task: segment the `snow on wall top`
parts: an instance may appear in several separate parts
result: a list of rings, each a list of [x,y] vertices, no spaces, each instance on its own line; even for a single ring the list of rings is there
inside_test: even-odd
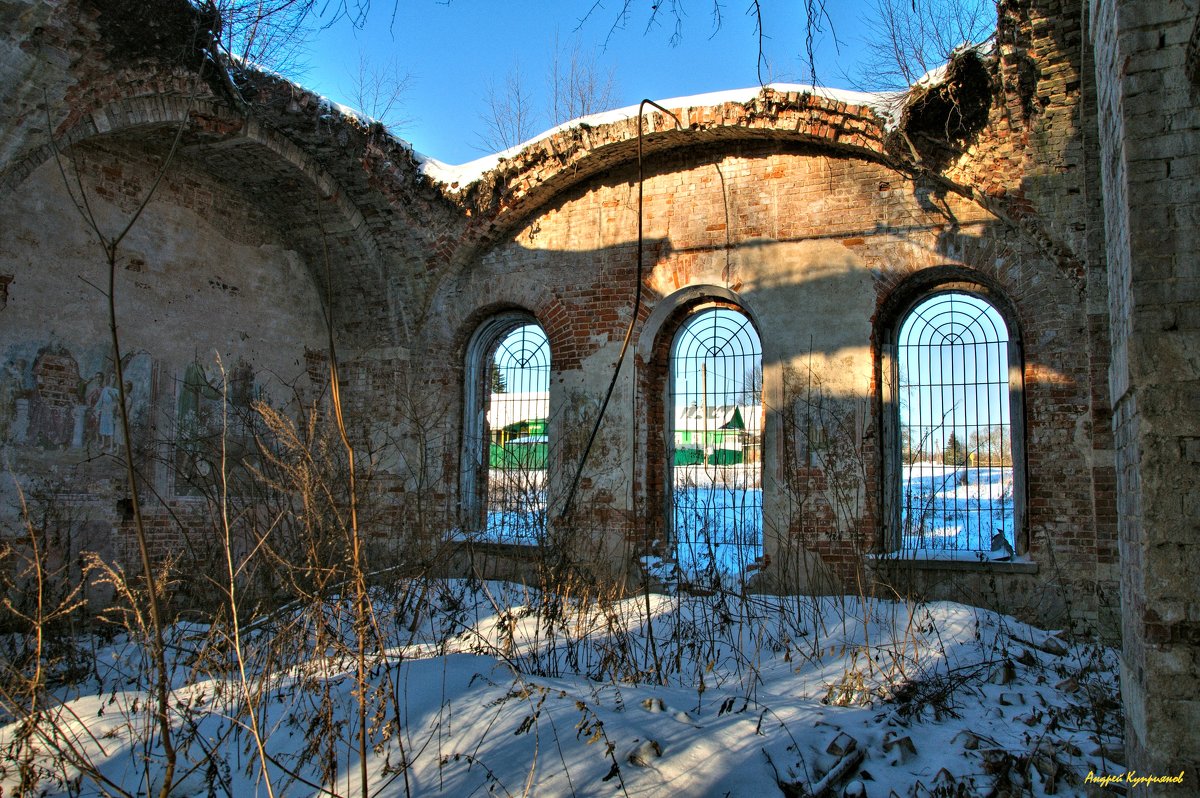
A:
[[[509,149],[458,165],[451,165],[414,150],[413,154],[420,172],[433,181],[443,184],[453,192],[459,192],[475,182],[506,159],[513,157],[530,146],[562,131],[581,126],[600,126],[635,118],[640,110],[638,104],[577,118],[547,130]],[[669,109],[682,109],[718,106],[727,103],[747,103],[767,90],[783,93],[798,92],[838,102],[873,108],[887,123],[892,123],[897,115],[899,93],[895,92],[865,92],[817,87],[802,84],[772,83],[764,86],[705,93],[656,101],[660,105]]]
[[[549,129],[511,148],[457,165],[446,163],[414,149],[411,142],[394,135],[395,142],[410,151],[419,172],[451,193],[461,192],[499,165],[535,144],[563,131],[582,126],[597,127],[636,118],[640,103],[574,119]],[[773,83],[760,86],[704,93],[655,101],[659,105],[672,110],[714,107],[729,103],[746,104],[767,91],[805,94],[831,101],[870,108],[879,115],[886,129],[894,128],[898,123],[905,93],[893,91],[867,92],[789,83]],[[357,126],[368,127],[381,123],[363,112],[337,102],[297,83],[256,65],[255,70],[289,83],[315,99],[318,112],[324,116],[338,115]],[[937,80],[939,72],[934,70],[921,81]]]

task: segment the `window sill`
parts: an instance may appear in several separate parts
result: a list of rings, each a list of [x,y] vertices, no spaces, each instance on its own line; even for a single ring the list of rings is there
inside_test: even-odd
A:
[[[918,552],[892,552],[884,554],[867,554],[866,559],[876,567],[893,568],[903,568],[934,571],[957,571],[987,573],[1033,574],[1039,571],[1039,564],[1023,556],[1012,557],[1005,559],[990,559],[990,554],[986,552],[938,552],[923,550]]]
[[[537,540],[530,538],[501,538],[489,536],[483,532],[466,532],[456,529],[450,532],[445,538],[446,542],[451,544],[468,545],[479,548],[486,548],[500,552],[507,551],[527,551],[539,548],[540,544]]]

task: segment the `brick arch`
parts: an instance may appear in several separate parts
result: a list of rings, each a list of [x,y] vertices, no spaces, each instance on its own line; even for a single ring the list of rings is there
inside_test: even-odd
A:
[[[802,91],[782,91],[768,86],[746,101],[703,106],[676,106],[669,109],[680,120],[680,127],[668,116],[648,106],[644,118],[642,153],[647,156],[693,146],[725,142],[778,141],[809,145],[873,160],[886,159],[884,120],[873,107]],[[561,192],[600,173],[635,162],[638,155],[638,119],[635,112],[627,118],[595,126],[580,124],[555,132],[528,145],[463,189],[456,201],[471,212],[463,244],[454,259],[458,267],[467,264],[481,251],[520,225]]]
[[[670,466],[667,462],[665,440],[670,410],[666,397],[671,368],[671,352],[676,336],[691,316],[704,310],[722,308],[737,311],[745,316],[763,341],[762,326],[755,310],[741,295],[720,285],[697,284],[685,287],[658,301],[650,312],[638,333],[635,382],[638,401],[637,419],[645,437],[642,443],[644,456],[639,459],[639,473],[634,477],[636,500],[645,528],[637,543],[646,548],[655,540],[664,546],[671,534],[666,504],[666,489]]]
[[[1011,228],[1012,239],[991,236],[961,237],[957,239],[951,256],[938,263],[911,270],[883,270],[875,273],[875,313],[873,318],[871,347],[876,356],[905,311],[921,297],[947,283],[970,283],[976,285],[999,310],[1013,334],[1028,342],[1074,313],[1074,308],[1084,306],[1083,285],[1074,273],[1058,268],[1054,255],[1037,247],[1037,241],[1020,228]],[[1072,298],[1074,302],[1044,301],[1048,291],[1051,296]],[[1029,278],[1033,272],[1040,276],[1036,281]]]
[[[510,312],[524,313],[544,328],[550,341],[552,355],[557,358],[560,354],[553,339],[554,332],[562,332],[565,314],[560,300],[545,286],[536,286],[527,291],[514,290],[507,286],[498,286],[485,300],[469,303],[458,301],[444,292],[436,296],[439,321],[438,332],[428,332],[429,345],[445,346],[448,355],[459,359],[466,353],[469,342],[479,326],[494,316]]]
[[[243,139],[264,153],[290,166],[303,176],[325,198],[335,202],[341,214],[361,225],[362,218],[335,179],[297,146],[254,119],[243,116],[215,98],[197,98],[190,101],[173,93],[125,97],[97,107],[55,137],[59,148],[84,142],[96,136],[176,126],[187,119],[190,127],[184,138],[194,136],[199,144],[228,145],[237,139]],[[29,157],[34,162],[29,171],[53,155],[53,150],[48,144]]]
[[[454,357],[460,360],[466,356],[472,341],[477,335],[480,328],[496,317],[509,315],[526,317],[529,321],[537,323],[546,331],[549,340],[550,329],[544,314],[538,304],[506,300],[502,299],[474,307],[467,313],[449,322],[452,333],[450,351]],[[550,340],[551,354],[554,355],[554,342]]]
[[[952,285],[970,285],[1001,313],[1013,336],[1020,338],[1024,327],[1020,314],[1020,307],[1012,300],[1012,291],[1003,278],[976,266],[941,265],[927,268],[905,276],[886,286],[882,286],[879,293],[874,334],[881,339],[876,343],[875,348],[897,329],[908,311],[924,297]]]
[[[172,92],[117,97],[72,114],[57,130],[53,143],[44,143],[8,166],[0,176],[0,188],[12,190],[24,183],[38,168],[68,148],[106,140],[151,145],[167,152],[180,124],[187,123],[180,142],[191,168],[199,169],[216,181],[246,191],[247,199],[261,206],[273,205],[274,217],[304,255],[321,298],[325,302],[323,248],[329,246],[331,260],[340,268],[357,266],[355,280],[362,295],[384,292],[382,270],[371,266],[384,262],[380,247],[350,191],[298,145],[254,117],[246,117],[213,96],[188,98]],[[271,191],[277,201],[265,200],[250,187],[265,184],[294,187],[294,193]],[[357,298],[346,301],[353,308]]]
[[[627,321],[620,317],[616,308],[625,304],[624,300],[612,298],[603,289],[582,286],[577,294],[567,294],[546,284],[534,284],[521,289],[499,282],[491,286],[487,299],[477,304],[456,300],[453,292],[448,290],[450,280],[445,280],[431,292],[430,315],[438,319],[437,332],[427,335],[453,357],[461,358],[475,329],[488,318],[498,313],[516,310],[529,314],[546,331],[556,371],[572,371],[580,368],[582,362],[601,345],[591,340],[591,334],[600,329],[623,335]],[[590,310],[588,315],[580,315],[580,309],[584,305]]]
[[[456,186],[442,187],[465,214],[465,226],[439,280],[449,280],[473,266],[489,248],[499,243],[568,190],[613,169],[636,164],[638,156],[638,119],[634,112],[627,118],[600,125],[577,124],[536,140],[454,194]],[[885,121],[873,107],[802,91],[785,91],[767,87],[744,102],[727,102],[715,105],[670,107],[681,123],[681,130],[668,115],[648,107],[644,118],[642,154],[647,157],[698,146],[736,145],[747,142],[778,142],[815,147],[823,151],[880,162],[887,162]]]
[[[684,287],[664,298],[655,302],[638,335],[637,352],[640,362],[650,363],[660,356],[664,346],[668,346],[671,338],[685,317],[691,314],[698,305],[710,304],[714,306],[735,309],[747,316],[761,336],[761,326],[758,320],[759,315],[746,298],[727,287],[709,284],[692,284]]]

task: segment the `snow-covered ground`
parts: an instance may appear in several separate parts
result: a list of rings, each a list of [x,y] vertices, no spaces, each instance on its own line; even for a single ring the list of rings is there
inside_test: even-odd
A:
[[[708,796],[827,796],[1083,795],[1086,774],[1117,773],[1120,742],[1114,652],[1095,645],[1079,645],[997,614],[952,603],[912,604],[838,597],[666,596],[582,603],[509,583],[406,582],[376,597],[374,620],[385,645],[369,645],[364,661],[366,692],[358,692],[349,601],[281,615],[242,636],[248,669],[243,683],[226,631],[195,625],[173,627],[170,654],[174,663],[171,717],[179,756],[177,796],[360,795],[364,765],[369,795]],[[162,778],[164,757],[151,717],[142,648],[121,638],[115,642],[79,641],[94,654],[94,670],[81,682],[59,688],[37,727],[12,722],[0,729],[3,795],[15,794],[22,761],[42,768],[44,794],[149,794]],[[359,761],[359,694],[366,695],[367,754]],[[256,707],[265,750],[254,745],[247,703]],[[90,766],[109,786],[77,776]],[[53,759],[44,752],[55,746],[73,752]],[[37,748],[31,759],[22,738]]]
[[[939,463],[922,462],[906,466],[902,498],[904,550],[923,549],[953,551],[991,551],[993,537],[1001,533],[1009,546],[1013,546],[1013,472],[1011,467],[952,466]]]
[[[1002,534],[1009,547],[1014,547],[1013,476],[1012,467],[956,466],[925,462],[906,465],[902,489],[903,551],[931,558],[955,556],[974,558],[981,553],[991,556],[994,536]],[[677,481],[672,499],[676,565],[686,579],[711,571],[735,577],[744,574],[763,552],[762,490],[757,484],[757,466],[687,466],[674,469]],[[514,482],[503,502],[500,491],[490,498],[486,540],[534,545],[542,541],[546,527],[545,471],[516,472],[528,485]]]
[[[715,573],[736,577],[743,575],[762,554],[762,491],[733,484],[726,485],[677,486],[673,496],[673,531],[676,536],[675,557],[682,576],[690,580]]]

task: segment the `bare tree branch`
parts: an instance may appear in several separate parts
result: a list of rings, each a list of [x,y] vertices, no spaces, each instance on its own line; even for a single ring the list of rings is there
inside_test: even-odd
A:
[[[925,0],[912,4],[904,0],[874,0],[873,10],[863,19],[866,56],[857,74],[851,77],[856,85],[870,89],[904,89],[931,70],[946,63],[953,51],[967,44],[981,43],[993,36],[997,22],[996,0]]]
[[[382,123],[392,134],[412,120],[399,115],[412,81],[411,74],[403,70],[395,57],[383,64],[372,62],[365,53],[360,52],[357,69],[351,76],[351,101],[357,109],[372,119]]]
[[[480,115],[486,129],[480,133],[481,149],[491,152],[504,151],[530,138],[534,132],[534,115],[532,98],[522,82],[519,65],[514,63],[499,86],[490,79],[485,85],[485,96],[486,110]]]
[[[325,8],[317,6],[315,0],[209,0],[208,8],[219,15],[220,23],[216,36],[219,45],[236,59],[278,71],[294,71],[302,66],[301,59],[305,45],[318,28]],[[356,9],[370,0],[361,0],[352,9],[342,0],[340,9],[336,9],[328,24],[343,16],[360,26],[365,19]]]
[[[549,121],[552,126],[611,108],[615,103],[615,78],[613,69],[604,70],[598,65],[595,55],[583,51],[576,41],[566,53],[560,46],[556,34],[548,78],[550,93]]]

